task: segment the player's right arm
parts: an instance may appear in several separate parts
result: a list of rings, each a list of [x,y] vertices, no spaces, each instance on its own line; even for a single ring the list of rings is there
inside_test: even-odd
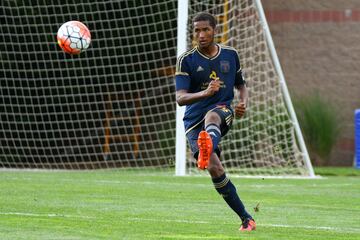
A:
[[[219,91],[220,87],[220,80],[212,80],[206,89],[198,92],[191,93],[189,92],[191,81],[191,68],[187,58],[191,51],[188,51],[182,55],[177,59],[176,68],[175,78],[176,82],[176,101],[180,106],[187,105],[194,103],[208,97],[212,96]]]
[[[217,92],[219,91],[220,87],[220,81],[218,80],[212,80],[206,89],[202,91],[194,93],[188,93],[188,90],[184,89],[177,90],[176,93],[176,100],[177,102],[180,106],[187,105],[194,103],[208,97],[212,96]]]

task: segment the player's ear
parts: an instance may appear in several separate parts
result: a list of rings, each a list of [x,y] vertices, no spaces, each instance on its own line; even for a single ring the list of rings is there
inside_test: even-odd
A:
[[[216,26],[214,29],[214,35],[217,35],[219,31],[219,28]]]
[[[215,27],[213,27],[214,32],[216,35],[217,33],[218,35],[219,27],[215,25]]]

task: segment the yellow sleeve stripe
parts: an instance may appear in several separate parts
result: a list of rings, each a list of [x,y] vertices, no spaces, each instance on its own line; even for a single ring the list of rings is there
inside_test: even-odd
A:
[[[181,68],[182,62],[185,57],[190,54],[196,50],[196,48],[192,48],[194,49],[189,50],[184,53],[177,59],[176,68],[176,72],[181,72]]]
[[[175,75],[180,75],[189,76],[189,74],[185,72],[175,72]]]

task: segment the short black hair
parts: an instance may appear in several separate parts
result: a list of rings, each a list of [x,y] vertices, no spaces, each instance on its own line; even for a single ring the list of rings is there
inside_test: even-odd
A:
[[[192,23],[194,24],[195,22],[204,21],[208,21],[211,27],[213,27],[215,30],[217,23],[216,19],[213,15],[206,12],[200,12],[202,13],[198,13],[193,19]]]

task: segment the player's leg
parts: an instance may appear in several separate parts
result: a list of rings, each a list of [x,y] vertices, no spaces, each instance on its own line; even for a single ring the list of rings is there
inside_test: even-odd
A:
[[[232,210],[241,218],[242,224],[241,230],[255,230],[255,222],[250,214],[246,211],[245,207],[238,194],[236,188],[228,177],[227,177],[223,167],[217,154],[213,153],[210,158],[210,161],[208,167],[208,171],[211,175],[212,181],[216,190],[223,198]],[[249,221],[251,225],[249,227]]]
[[[226,176],[225,172],[220,160],[220,151],[218,147],[221,137],[225,135],[229,129],[231,125],[233,117],[232,113],[229,109],[225,108],[221,108],[210,112],[206,115],[205,120],[205,130],[209,135],[213,143],[213,151],[211,154],[208,165],[208,171],[211,176],[214,186],[217,191],[224,199],[230,207],[240,218],[242,222],[241,230],[255,230],[255,222],[250,214],[246,210],[244,205],[240,199],[237,193],[236,188],[232,183],[230,179]]]
[[[220,129],[223,123],[227,123],[231,124],[231,121],[233,117],[232,113],[229,109],[225,107],[221,107],[208,112],[205,117],[204,123],[205,125],[205,130],[199,133],[198,141],[199,153],[198,162],[198,166],[201,170],[207,168],[210,158],[212,152],[219,151],[218,146],[221,139],[222,133]],[[227,129],[225,133],[226,135]]]
[[[213,152],[217,152],[220,153],[218,146],[222,136],[225,135],[229,128],[230,127],[233,116],[232,112],[226,107],[221,107],[223,108],[218,108],[208,112],[205,116],[204,122],[204,126],[205,130],[200,132],[198,138],[199,157],[198,158],[198,168],[203,169],[208,168],[209,160],[210,162],[210,157]],[[221,127],[223,127],[223,134],[222,134]]]
[[[242,220],[244,227],[247,221],[252,219],[250,215],[246,211],[244,206],[236,192],[236,188],[226,176],[222,165],[219,159],[220,153],[219,147],[213,152],[211,153],[207,167],[210,174],[215,187],[218,192],[222,195],[224,199],[228,204],[239,216]],[[201,135],[198,133],[202,132],[203,124],[199,124],[199,126],[193,129],[186,134],[191,150],[193,154],[194,158],[198,160],[199,156],[198,136]]]
[[[210,160],[210,157],[213,151],[216,150],[221,138],[221,133],[220,129],[221,119],[219,115],[217,113],[213,112],[208,112],[205,117],[205,130],[200,132],[198,138],[199,157],[198,158],[198,168],[202,169],[203,170],[207,168]]]

